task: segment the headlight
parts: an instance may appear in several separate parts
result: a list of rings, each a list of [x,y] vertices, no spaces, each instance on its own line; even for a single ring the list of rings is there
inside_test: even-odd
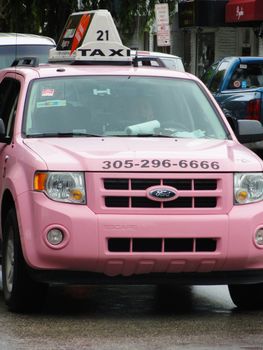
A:
[[[34,190],[43,192],[51,199],[56,201],[81,204],[86,204],[86,198],[85,187],[84,174],[81,172],[36,172],[34,179]]]
[[[263,173],[236,173],[234,176],[234,194],[235,202],[239,204],[245,204],[259,201],[263,200]]]

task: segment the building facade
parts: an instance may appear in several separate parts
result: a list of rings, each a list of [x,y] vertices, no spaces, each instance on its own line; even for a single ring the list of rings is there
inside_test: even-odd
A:
[[[138,17],[137,28],[134,29],[133,36],[128,44],[134,48],[171,53],[182,57],[186,70],[200,77],[212,63],[226,56],[263,56],[263,0],[174,0],[177,4],[175,14],[170,18],[171,40],[171,45],[168,47],[158,47],[156,37],[156,25],[154,24],[150,33],[143,33],[143,23],[142,18]]]
[[[226,56],[238,55],[248,55],[250,56],[263,54],[263,46],[261,36],[261,31],[263,19],[263,0],[179,0],[179,8],[178,12],[179,24],[179,28],[184,32],[184,50],[181,54],[186,64],[186,69],[190,72],[200,77],[205,71],[210,64]]]

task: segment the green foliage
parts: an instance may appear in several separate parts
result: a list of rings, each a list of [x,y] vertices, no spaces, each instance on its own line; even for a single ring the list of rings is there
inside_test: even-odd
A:
[[[32,33],[37,34],[41,33],[52,37],[57,40],[61,32],[70,13],[77,10],[78,0],[4,0],[0,0],[0,32],[11,32]]]
[[[21,1],[17,0],[10,0],[4,1],[4,0],[0,2],[0,9],[1,13],[0,18],[0,30],[10,32],[33,32],[33,33],[37,31],[37,27],[39,23],[38,20],[38,11],[36,1],[28,0]]]
[[[61,32],[70,13],[80,10],[85,10],[108,9],[115,20],[122,37],[129,38],[133,33],[140,18],[140,27],[143,31],[147,31],[154,17],[154,4],[168,2],[171,12],[173,12],[176,0],[94,0],[83,0],[80,2],[77,0],[0,0],[0,31],[7,32],[41,33],[52,37],[57,41]],[[78,3],[82,3],[81,8],[78,8]]]
[[[174,12],[177,0],[134,0],[83,0],[83,9],[88,10],[103,9],[108,9],[111,13],[118,27],[118,29],[124,41],[132,36],[137,26],[139,19],[140,27],[141,31],[149,31],[150,26],[153,22],[155,14],[154,13],[154,8],[156,3],[168,3],[170,13]]]
[[[52,37],[57,41],[63,29],[67,19],[70,14],[78,10],[78,1],[76,0],[34,0],[41,3],[39,11],[39,16],[41,16],[41,30],[43,34]]]

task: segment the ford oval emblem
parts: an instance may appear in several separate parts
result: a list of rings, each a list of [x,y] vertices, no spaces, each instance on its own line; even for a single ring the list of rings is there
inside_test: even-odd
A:
[[[159,201],[169,201],[173,200],[177,197],[177,193],[176,192],[173,188],[163,187],[154,187],[156,188],[151,188],[148,193],[150,199],[156,200]]]

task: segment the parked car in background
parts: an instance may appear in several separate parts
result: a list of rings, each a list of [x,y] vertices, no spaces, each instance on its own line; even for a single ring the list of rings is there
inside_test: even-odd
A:
[[[169,54],[158,52],[145,51],[137,50],[139,51],[133,50],[132,49],[131,53],[134,58],[136,57],[138,61],[138,65],[143,66],[153,66],[157,67],[158,66],[165,67],[169,69],[184,72],[185,70],[181,57]]]
[[[17,57],[21,57],[32,56],[39,58],[40,63],[46,63],[48,60],[49,49],[55,47],[55,42],[52,38],[44,36],[31,34],[13,33],[0,33],[0,69],[10,66]]]
[[[200,79],[202,80],[212,93],[227,116],[236,119],[246,119],[257,120],[263,123],[263,57],[249,57],[227,57],[213,64]],[[256,149],[263,149],[262,143],[257,143],[249,146]]]

